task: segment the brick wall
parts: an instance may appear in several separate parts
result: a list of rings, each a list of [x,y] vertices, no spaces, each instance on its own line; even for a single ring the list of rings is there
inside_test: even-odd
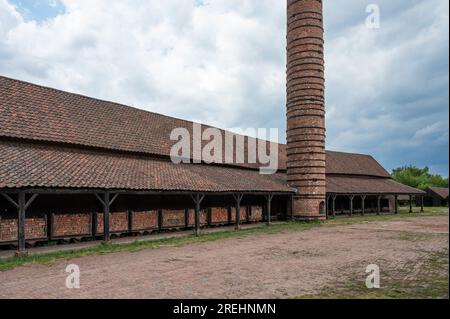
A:
[[[211,208],[211,223],[216,224],[221,224],[228,223],[228,208]]]
[[[151,211],[133,212],[132,215],[132,228],[134,231],[145,230],[151,229],[158,228],[158,213],[155,209]]]
[[[245,206],[241,206],[240,209],[240,222],[246,222],[247,220],[247,207]],[[236,208],[232,208],[232,221],[235,222],[236,220]]]
[[[47,237],[47,228],[46,215],[41,217],[34,217],[26,218],[25,227],[25,233],[26,239],[32,240],[33,239],[41,239]],[[16,241],[18,237],[18,226],[16,218],[4,218],[0,217],[0,242]]]
[[[163,228],[178,227],[185,227],[185,211],[184,209],[182,210],[163,210],[163,221],[162,226]]]
[[[68,214],[58,213],[53,215],[53,237],[65,237],[86,235],[90,235],[92,231],[92,214],[90,213]]]
[[[207,209],[202,209],[200,212],[200,225],[207,225],[208,220],[207,219],[208,212],[207,214]],[[195,227],[195,211],[196,210],[193,209],[189,210],[189,226],[193,227],[194,225]]]
[[[127,232],[128,230],[128,212],[113,212],[115,213],[110,213],[110,231],[111,233],[118,232]],[[103,234],[104,227],[103,220],[104,214],[102,213],[98,213],[97,216],[97,235],[102,234]]]

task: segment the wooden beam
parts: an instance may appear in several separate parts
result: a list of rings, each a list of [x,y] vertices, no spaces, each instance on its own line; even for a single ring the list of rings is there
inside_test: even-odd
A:
[[[334,194],[332,196],[332,211],[333,219],[337,218],[336,217],[336,200],[337,196],[338,195]]]
[[[164,224],[163,226],[164,221],[163,216],[163,211],[162,209],[158,209],[157,211],[158,215],[158,231],[161,232],[163,228]]]
[[[395,204],[394,202],[395,210],[395,214],[398,214],[399,213],[398,206],[398,195],[395,195],[395,200],[394,198]]]
[[[185,228],[189,228],[189,209],[186,208],[185,211]]]
[[[329,207],[330,199],[331,195],[327,194],[326,199],[326,219],[329,220]]]
[[[133,213],[132,211],[128,211],[128,233],[131,234],[133,233]]]
[[[2,196],[16,208],[18,209],[19,207],[19,203],[13,200],[9,195],[5,193],[1,193]]]
[[[110,193],[108,192],[107,191],[104,195],[104,242],[108,243],[109,242],[110,242],[110,203],[111,202],[110,197]]]
[[[53,236],[53,213],[49,213],[46,215],[47,231],[47,237],[49,241],[52,240]]]
[[[243,198],[244,194],[242,193],[236,193],[238,194],[233,194],[233,196],[235,200],[236,215],[236,219],[235,230],[239,230],[240,228],[240,212],[241,202]]]
[[[38,196],[38,194],[33,194],[29,200],[25,202],[27,203],[25,205],[25,210],[29,208],[29,207],[34,201]]]
[[[367,195],[363,195],[361,196],[362,202],[362,210],[361,215],[364,216],[365,216],[365,202]]]
[[[191,195],[192,200],[193,199],[195,206],[195,233],[198,237],[200,234],[200,218],[201,202],[204,200],[205,196],[206,195],[198,193],[194,195]]]
[[[412,214],[412,195],[409,195],[409,213]]]
[[[25,199],[26,194],[24,192],[20,192],[18,195],[18,250],[16,254],[16,255],[20,256],[26,254],[25,230],[26,210],[26,197]]]
[[[349,197],[350,201],[350,217],[354,216],[353,215],[353,205],[354,197],[355,197],[354,195],[350,195]]]
[[[382,196],[377,196],[377,215],[380,215],[381,213],[381,200]]]
[[[268,194],[267,196],[266,194],[267,208],[266,206],[267,212],[267,226],[270,226],[271,224],[271,209],[272,209],[271,205],[274,195],[272,194]]]
[[[92,212],[91,217],[91,234],[93,239],[95,239],[96,238],[98,222],[97,220],[98,216],[98,213],[96,212]]]
[[[424,210],[424,196],[423,195],[419,198],[421,198],[421,211],[423,214]]]

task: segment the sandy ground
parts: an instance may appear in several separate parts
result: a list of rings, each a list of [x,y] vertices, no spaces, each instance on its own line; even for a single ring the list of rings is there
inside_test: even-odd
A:
[[[179,247],[166,247],[131,253],[119,253],[78,258],[68,261],[59,261],[51,266],[41,265],[22,266],[12,270],[0,272],[0,298],[288,298],[316,292],[343,278],[364,278],[367,265],[378,264],[381,269],[401,269],[406,265],[413,264],[428,254],[448,247],[449,216],[439,216],[396,220],[363,224],[330,226],[314,228],[306,231],[256,235],[252,237],[236,238]],[[65,283],[67,274],[64,270],[68,264],[77,264],[81,271],[81,289],[67,289]],[[400,238],[403,232],[420,235],[421,240],[407,240]]]

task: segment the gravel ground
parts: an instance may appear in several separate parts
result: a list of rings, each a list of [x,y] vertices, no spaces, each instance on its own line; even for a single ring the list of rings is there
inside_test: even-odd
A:
[[[401,269],[404,265],[413,264],[428,254],[448,248],[449,216],[436,216],[349,225],[338,225],[314,228],[309,230],[274,234],[263,234],[241,238],[233,238],[181,247],[165,247],[130,253],[118,253],[85,257],[59,261],[50,265],[27,265],[0,273],[0,298],[287,298],[314,293],[338,280],[364,277],[367,264],[378,264],[381,269]],[[81,289],[67,289],[65,285],[67,274],[65,270],[68,264],[77,264],[81,271]],[[414,234],[420,235],[420,240],[414,240]],[[406,233],[413,239],[401,238]]]

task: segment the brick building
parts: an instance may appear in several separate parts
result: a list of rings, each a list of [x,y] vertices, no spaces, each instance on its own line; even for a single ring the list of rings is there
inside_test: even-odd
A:
[[[242,164],[175,164],[171,161],[170,152],[174,142],[170,140],[171,130],[182,127],[192,133],[193,123],[121,105],[16,80],[0,76],[0,244],[17,244],[19,252],[24,252],[26,242],[103,237],[106,241],[113,235],[148,233],[165,229],[193,228],[198,232],[201,227],[232,224],[239,228],[240,223],[269,222],[275,218],[321,219],[340,213],[359,213],[396,211],[397,206],[393,200],[399,195],[422,195],[420,191],[395,182],[372,156],[325,151],[325,123],[322,2],[317,0],[288,0],[287,133],[287,145],[278,145],[279,166],[276,174],[261,176],[258,165],[246,162]],[[244,136],[246,146],[255,140]]]

